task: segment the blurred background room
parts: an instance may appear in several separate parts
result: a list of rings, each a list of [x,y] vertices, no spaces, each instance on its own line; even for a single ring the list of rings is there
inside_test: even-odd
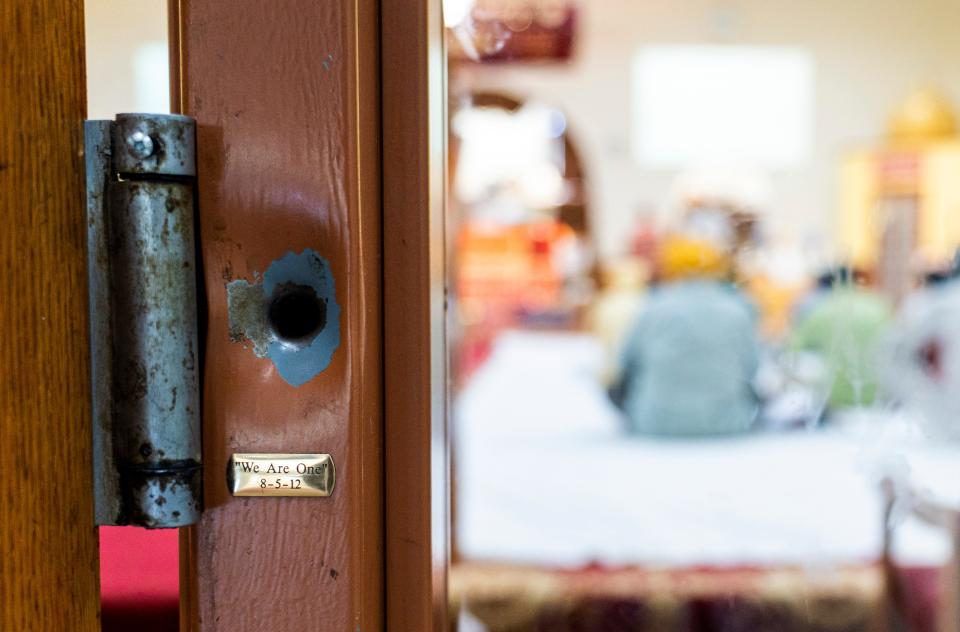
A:
[[[448,333],[451,351],[454,559],[450,577],[451,623],[462,631],[585,630],[953,630],[960,626],[951,537],[960,490],[960,289],[953,280],[960,237],[960,152],[955,107],[960,101],[960,44],[951,27],[960,22],[960,4],[941,1],[844,0],[837,2],[550,0],[444,0],[449,76]]]

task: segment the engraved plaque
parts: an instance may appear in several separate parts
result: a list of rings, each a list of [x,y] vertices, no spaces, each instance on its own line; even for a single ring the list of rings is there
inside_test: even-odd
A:
[[[327,454],[237,454],[232,455],[228,465],[228,485],[233,496],[262,496],[325,497],[331,495],[335,482],[335,470],[332,458]]]

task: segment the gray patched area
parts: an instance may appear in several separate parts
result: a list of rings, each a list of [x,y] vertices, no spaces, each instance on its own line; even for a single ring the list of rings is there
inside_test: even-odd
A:
[[[258,357],[266,357],[271,339],[271,331],[265,315],[267,310],[267,302],[262,283],[252,283],[242,279],[226,283],[229,326],[229,334],[231,342],[242,342],[246,339],[251,344],[254,354]]]

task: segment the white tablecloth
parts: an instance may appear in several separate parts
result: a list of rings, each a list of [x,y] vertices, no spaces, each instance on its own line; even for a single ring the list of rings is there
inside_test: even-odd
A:
[[[466,558],[574,567],[589,563],[670,565],[803,564],[808,565],[867,562],[878,558],[881,542],[881,499],[877,482],[881,472],[894,471],[960,504],[960,450],[951,445],[930,445],[891,413],[866,412],[830,429],[781,433],[756,433],[735,438],[690,440],[644,438],[625,435],[619,413],[609,404],[597,380],[602,360],[600,344],[587,336],[512,332],[500,337],[490,358],[458,396],[454,408],[457,496],[457,545]],[[897,555],[906,563],[940,563],[949,551],[944,533],[909,521],[898,530]]]

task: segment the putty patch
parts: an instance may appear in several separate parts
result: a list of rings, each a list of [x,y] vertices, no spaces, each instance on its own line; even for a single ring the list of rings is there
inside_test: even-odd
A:
[[[264,274],[261,282],[251,282],[241,279],[226,283],[230,340],[236,342],[247,340],[251,344],[253,353],[258,357],[268,357],[274,364],[282,378],[292,386],[301,386],[327,368],[340,342],[340,307],[336,300],[334,279],[328,262],[311,249],[305,249],[301,254],[287,252],[284,256],[272,262]],[[280,338],[269,316],[271,303],[283,292],[297,286],[312,289],[309,295],[322,302],[323,321],[315,332],[304,338],[291,341]]]

